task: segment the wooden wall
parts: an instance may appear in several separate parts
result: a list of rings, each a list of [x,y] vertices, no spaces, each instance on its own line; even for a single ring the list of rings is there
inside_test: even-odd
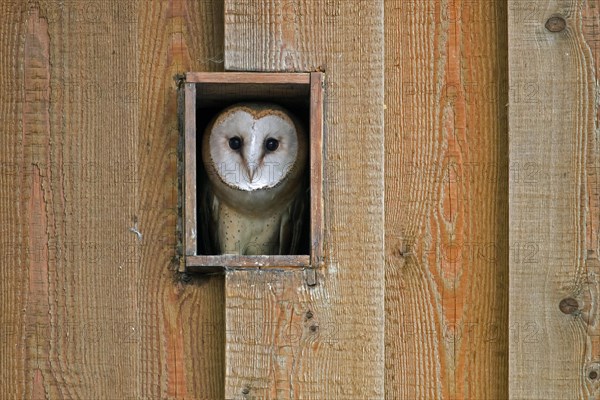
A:
[[[506,4],[501,1],[448,1],[399,0],[386,2],[385,160],[386,270],[386,396],[391,399],[501,399],[507,397],[508,351],[507,312],[508,271],[507,178],[507,67]]]
[[[598,339],[598,206],[598,85],[600,6],[599,0],[389,0],[147,0],[0,1],[0,336],[0,398],[238,399],[265,398],[363,399],[513,399],[594,398],[600,394],[600,349]],[[185,277],[177,273],[179,100],[175,75],[188,71],[224,71],[325,71],[325,265],[318,273],[316,286],[308,286],[302,272],[228,272],[226,276]]]
[[[546,1],[534,0],[525,7],[518,0],[509,4],[510,134],[510,164],[519,167],[520,174],[510,179],[510,237],[512,249],[510,275],[510,396],[521,399],[558,398],[598,398],[600,394],[600,335],[599,326],[600,272],[598,230],[600,224],[599,159],[599,104],[598,100],[600,3],[596,0],[574,1]]]
[[[190,70],[221,70],[223,53],[223,7],[220,1],[0,1],[0,166],[0,201],[2,236],[0,292],[1,299],[0,326],[3,341],[0,353],[0,398],[100,399],[193,398],[215,399],[223,396],[223,277],[212,277],[179,282],[174,261],[177,245],[177,146],[179,141],[175,74]]]
[[[324,185],[325,266],[319,271],[317,287],[307,287],[302,271],[285,273],[235,271],[227,274],[225,287],[226,353],[225,389],[227,398],[237,398],[244,394],[261,398],[382,398],[384,394],[384,212],[383,150],[384,146],[384,68],[383,1],[331,2],[274,0],[258,4],[253,0],[225,0],[225,68],[236,70],[281,71],[305,71],[324,70],[326,74],[324,161],[326,170]],[[248,326],[256,326],[260,335],[243,335]]]

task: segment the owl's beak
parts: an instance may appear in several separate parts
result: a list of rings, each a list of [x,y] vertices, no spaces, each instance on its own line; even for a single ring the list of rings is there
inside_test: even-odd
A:
[[[247,164],[246,167],[248,175],[251,184],[253,182],[257,174],[259,168],[257,164]]]
[[[256,138],[253,136],[245,149],[243,160],[244,158],[245,167],[249,181],[249,183],[253,183],[255,179],[260,178],[260,173],[259,169],[260,165],[260,152],[253,149],[257,148]]]

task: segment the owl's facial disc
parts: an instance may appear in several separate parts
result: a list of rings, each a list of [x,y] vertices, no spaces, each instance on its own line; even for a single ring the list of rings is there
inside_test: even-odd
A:
[[[217,173],[226,184],[239,189],[249,191],[272,187],[278,184],[287,174],[296,161],[298,150],[298,139],[296,129],[293,122],[284,115],[276,114],[266,115],[260,118],[256,118],[243,110],[239,110],[228,115],[221,122],[214,125],[210,139],[210,153]]]

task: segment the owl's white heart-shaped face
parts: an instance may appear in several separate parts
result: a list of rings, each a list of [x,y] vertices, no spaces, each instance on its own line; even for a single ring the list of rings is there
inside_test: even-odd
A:
[[[209,147],[210,160],[204,160],[205,164],[210,162],[212,167],[221,180],[229,186],[242,190],[249,191],[274,187],[284,179],[297,162],[299,147],[299,141],[297,127],[292,118],[286,110],[276,105],[262,104],[258,107],[253,107],[246,104],[240,104],[230,107],[219,114],[205,134],[204,145]],[[206,150],[202,150],[205,159]]]

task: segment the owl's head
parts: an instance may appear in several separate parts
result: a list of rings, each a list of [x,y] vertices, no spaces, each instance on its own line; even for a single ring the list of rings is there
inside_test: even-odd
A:
[[[278,185],[293,173],[303,169],[307,156],[306,137],[299,122],[291,113],[281,106],[270,103],[238,103],[227,108],[218,114],[206,129],[203,140],[202,158],[207,171],[217,175],[223,183],[236,189],[247,191],[271,188]]]

